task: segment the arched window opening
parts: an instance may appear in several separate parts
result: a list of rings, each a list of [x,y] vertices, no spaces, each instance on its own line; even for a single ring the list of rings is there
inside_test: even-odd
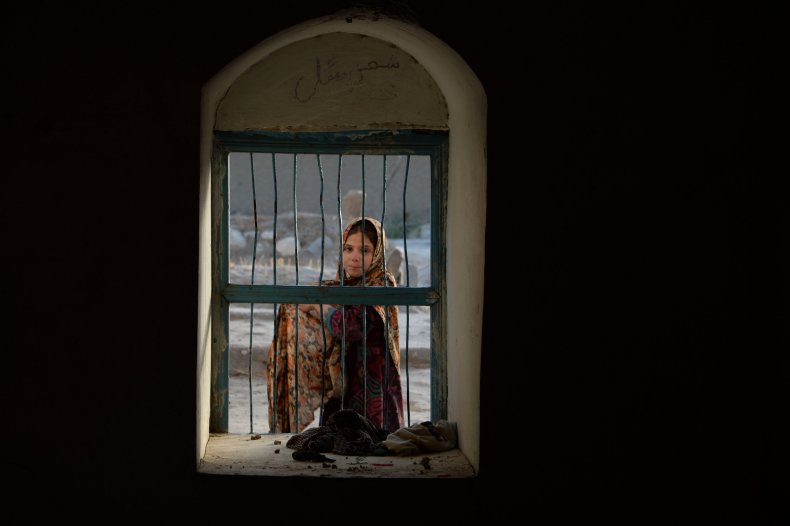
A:
[[[303,474],[286,447],[288,439],[332,422],[332,416],[356,403],[356,397],[328,397],[325,390],[349,393],[347,368],[356,367],[348,356],[359,356],[361,407],[374,408],[369,415],[386,433],[424,423],[450,423],[456,448],[435,458],[445,467],[437,476],[473,476],[479,463],[479,370],[485,186],[485,96],[463,61],[428,33],[408,22],[350,14],[317,20],[271,38],[230,65],[205,87],[202,154],[198,401],[198,471],[216,473]],[[354,281],[355,262],[343,269],[352,236],[344,237],[344,228],[362,215],[382,227],[380,258],[382,281],[366,281],[364,266],[358,286],[344,286],[344,275]],[[278,355],[286,319],[289,341],[309,340],[311,352]],[[415,476],[414,463],[386,456],[390,476]],[[361,335],[382,334],[383,339],[363,337],[356,352],[348,328],[359,318]],[[398,384],[403,398],[403,408],[389,401],[387,387]],[[303,316],[298,306],[317,306]],[[465,91],[455,87],[460,79],[468,84]],[[453,119],[449,110],[462,103]],[[355,307],[362,315],[348,318]],[[326,326],[335,329],[327,341]],[[480,271],[469,275],[470,264]],[[383,360],[380,370],[370,366]]]

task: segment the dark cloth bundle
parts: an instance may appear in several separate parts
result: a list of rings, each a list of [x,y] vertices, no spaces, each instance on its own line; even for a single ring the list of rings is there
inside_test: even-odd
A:
[[[331,453],[354,456],[384,456],[390,453],[382,444],[382,440],[386,437],[386,432],[377,429],[370,420],[350,409],[343,409],[332,414],[327,420],[327,425],[311,428],[294,435],[287,441],[286,446],[291,449],[300,450],[309,450],[321,453]]]

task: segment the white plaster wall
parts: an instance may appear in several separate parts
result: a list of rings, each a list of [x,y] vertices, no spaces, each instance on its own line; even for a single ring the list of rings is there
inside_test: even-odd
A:
[[[444,98],[432,78],[414,58],[391,44],[370,36],[347,33],[331,33],[299,41],[278,49],[252,66],[232,84],[218,106],[215,128],[221,130],[311,130],[413,128],[447,129],[448,116]]]
[[[211,322],[210,317],[210,189],[212,133],[217,126],[218,108],[235,83],[261,61],[290,45],[325,34],[348,33],[368,36],[393,45],[403,53],[414,58],[434,82],[446,103],[447,126],[450,130],[446,245],[447,275],[448,418],[458,424],[459,446],[478,472],[480,457],[479,441],[480,409],[480,368],[485,250],[486,156],[486,97],[480,82],[460,56],[433,35],[419,27],[392,19],[373,19],[362,14],[348,22],[344,13],[299,24],[269,38],[231,63],[207,83],[203,90],[201,134],[201,200],[198,326],[198,396],[197,462],[202,457],[208,438],[210,375]],[[226,125],[246,127],[250,124],[237,111],[229,111],[221,117]],[[437,115],[427,112],[424,123],[433,123]],[[356,123],[370,120],[363,118]]]

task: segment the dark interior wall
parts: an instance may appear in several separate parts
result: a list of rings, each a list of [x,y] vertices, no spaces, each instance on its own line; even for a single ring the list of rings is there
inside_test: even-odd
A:
[[[678,5],[601,7],[580,3],[532,5],[515,14],[511,2],[463,7],[458,2],[409,2],[420,24],[454,48],[480,77],[489,99],[487,256],[483,343],[481,474],[473,481],[346,481],[209,478],[193,473],[200,87],[227,63],[274,32],[352,4],[310,0],[299,4],[233,1],[198,8],[188,3],[6,3],[2,26],[3,219],[6,341],[5,474],[19,494],[47,498],[47,506],[88,514],[99,501],[126,513],[165,509],[267,518],[336,513],[340,493],[351,516],[388,501],[393,518],[409,499],[436,512],[422,516],[459,520],[476,511],[512,523],[594,510],[609,514],[636,504],[644,517],[690,503],[705,513],[732,504],[755,503],[754,513],[767,513],[787,492],[785,438],[778,430],[787,377],[786,361],[772,361],[773,337],[785,335],[784,283],[775,271],[785,264],[783,220],[789,192],[766,181],[749,149],[754,132],[756,64],[749,16]]]

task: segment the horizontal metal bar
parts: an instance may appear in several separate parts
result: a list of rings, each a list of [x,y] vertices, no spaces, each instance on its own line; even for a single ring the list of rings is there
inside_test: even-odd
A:
[[[286,132],[256,131],[238,132],[216,131],[215,137],[225,150],[232,151],[247,151],[285,153],[342,153],[351,154],[355,153],[376,154],[430,154],[446,140],[447,133],[443,131],[423,130],[403,130],[391,131],[369,130],[357,130],[357,131],[325,133],[317,132]]]
[[[438,292],[431,288],[379,287],[364,287],[354,286],[348,287],[330,286],[240,285],[227,285],[222,292],[223,297],[229,302],[236,303],[313,303],[336,304],[393,305],[433,305],[439,298]]]

